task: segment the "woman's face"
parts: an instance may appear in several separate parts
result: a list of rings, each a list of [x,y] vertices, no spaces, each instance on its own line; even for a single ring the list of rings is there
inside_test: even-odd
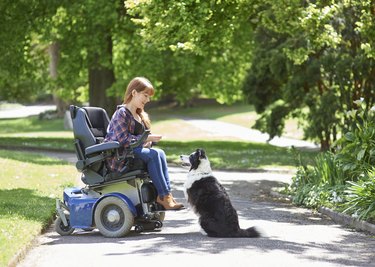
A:
[[[133,94],[133,97],[131,101],[137,108],[144,109],[145,103],[146,105],[149,101],[150,102],[151,97],[147,90],[141,91],[142,92],[137,92],[135,89],[132,94]]]

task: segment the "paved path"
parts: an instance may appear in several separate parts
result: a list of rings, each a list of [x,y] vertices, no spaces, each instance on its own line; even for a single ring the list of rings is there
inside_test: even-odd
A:
[[[22,106],[18,107],[15,109],[10,109],[0,110],[0,119],[6,119],[19,118],[26,117],[34,115],[38,115],[43,112],[57,109],[55,105],[32,105],[30,106]]]
[[[264,232],[264,237],[258,239],[210,238],[202,235],[198,226],[196,216],[190,209],[176,212],[168,212],[162,230],[158,232],[146,232],[139,234],[132,232],[127,237],[115,239],[104,238],[98,231],[89,232],[77,231],[72,235],[63,237],[54,232],[53,226],[37,240],[37,246],[28,253],[26,258],[17,266],[21,267],[78,266],[141,266],[162,265],[185,266],[239,266],[375,266],[375,239],[368,235],[341,227],[325,217],[310,210],[294,207],[289,202],[272,199],[268,196],[271,188],[281,186],[290,181],[290,174],[229,172],[214,172],[229,192],[233,203],[239,214],[241,227],[258,226]],[[186,169],[171,167],[170,171],[173,182],[174,194],[177,199],[186,203],[183,198],[182,187],[187,173]]]
[[[306,141],[288,138],[282,137],[275,137],[269,141],[269,135],[265,133],[261,133],[260,131],[229,123],[213,120],[184,119],[185,121],[194,126],[200,128],[200,129],[209,133],[214,137],[227,136],[231,137],[235,140],[242,140],[254,142],[264,143],[268,143],[275,146],[284,147],[289,147],[294,146],[299,148],[316,149],[320,148],[316,144]]]

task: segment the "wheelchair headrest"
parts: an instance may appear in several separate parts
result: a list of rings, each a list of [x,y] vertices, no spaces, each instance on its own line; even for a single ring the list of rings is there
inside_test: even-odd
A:
[[[104,109],[97,107],[84,107],[83,109],[86,111],[88,122],[90,129],[95,137],[105,137],[106,133],[107,133],[107,129],[109,122],[109,118],[106,111]]]

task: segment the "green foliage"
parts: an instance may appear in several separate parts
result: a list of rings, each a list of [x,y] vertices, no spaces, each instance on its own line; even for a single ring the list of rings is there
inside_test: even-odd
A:
[[[373,108],[369,109],[363,99],[355,101],[358,106],[358,110],[352,110],[348,112],[348,116],[350,116],[354,119],[354,123],[351,127],[350,131],[348,131],[338,143],[341,148],[336,157],[337,162],[344,171],[348,171],[352,180],[356,180],[368,170],[375,165],[375,116]]]
[[[345,193],[347,194],[347,202],[343,203],[344,212],[351,214],[359,219],[369,219],[375,221],[375,170],[373,167],[368,173],[357,182],[347,182],[351,185],[347,189]]]
[[[315,162],[315,166],[311,168],[304,167],[301,163],[295,176],[289,190],[293,193],[295,203],[311,207],[328,206],[340,209],[361,219],[371,220],[375,220],[375,171],[374,167],[375,161],[374,155],[375,149],[375,128],[373,108],[369,109],[362,98],[354,103],[359,109],[349,111],[347,115],[352,117],[355,123],[351,126],[349,131],[337,142],[336,153],[326,152],[317,156]]]
[[[245,1],[207,1],[186,0],[182,1],[125,1],[128,12],[133,16],[132,21],[140,26],[137,32],[149,45],[183,60],[176,61],[174,68],[170,69],[169,75],[173,78],[180,77],[173,88],[174,93],[177,97],[185,100],[196,94],[201,94],[218,99],[221,102],[232,103],[242,98],[241,86],[248,67],[251,55],[252,44],[251,40],[252,30],[248,21],[249,15],[252,11],[252,7]],[[168,90],[170,79],[159,80],[163,91]],[[169,69],[169,64],[162,67]],[[186,82],[190,88],[186,89]]]
[[[315,159],[315,163],[314,167],[299,166],[296,175],[292,178],[292,182],[289,189],[293,194],[293,201],[297,204],[315,208],[323,205],[327,206],[331,206],[331,201],[337,203],[342,201],[342,194],[345,188],[345,182],[347,178],[344,172],[336,165],[334,155],[328,151],[324,153],[320,153]]]
[[[46,91],[45,85],[48,74],[47,69],[47,62],[44,56],[46,45],[41,44],[37,41],[39,37],[36,30],[44,27],[47,19],[55,12],[58,1],[6,1],[0,2],[0,9],[2,12],[0,19],[0,24],[2,28],[0,32],[0,99],[6,100],[17,101],[24,103],[31,100],[35,100],[37,95]]]
[[[259,128],[270,133],[271,137],[282,134],[283,120],[291,115],[305,120],[305,134],[307,138],[319,140],[323,150],[327,150],[338,137],[339,132],[346,130],[346,126],[352,122],[352,118],[348,117],[344,112],[353,108],[353,100],[357,99],[362,95],[370,106],[375,102],[375,82],[374,75],[375,61],[369,48],[374,46],[374,20],[368,19],[373,15],[374,3],[370,1],[316,1],[312,2],[290,1],[286,2],[274,1],[263,1],[257,5],[258,15],[257,23],[254,28],[254,57],[244,87],[244,92],[249,102],[255,105],[257,112],[263,112],[261,117],[262,123],[258,124]],[[283,109],[276,103],[282,103]]]
[[[135,76],[147,76],[158,88],[156,98],[173,98],[183,103],[197,95],[204,95],[216,98],[221,102],[232,102],[242,99],[242,83],[250,63],[252,42],[251,38],[252,30],[248,23],[248,15],[252,8],[243,1],[172,1],[168,2],[156,1],[91,1],[49,1],[33,1],[25,6],[20,2],[3,3],[1,7],[5,14],[2,23],[15,31],[2,32],[2,40],[11,39],[9,47],[2,44],[0,50],[6,55],[0,63],[1,68],[0,75],[0,96],[4,99],[12,100],[35,96],[41,93],[52,93],[69,102],[87,101],[88,96],[91,100],[98,91],[92,84],[101,84],[107,79],[111,78],[101,98],[104,99],[113,96],[121,98],[128,81]],[[53,44],[58,54],[56,79],[51,79],[49,71],[49,51]],[[100,77],[89,73],[93,71],[107,70],[110,76]],[[92,103],[107,105],[105,100]],[[101,80],[96,82],[89,77]]]

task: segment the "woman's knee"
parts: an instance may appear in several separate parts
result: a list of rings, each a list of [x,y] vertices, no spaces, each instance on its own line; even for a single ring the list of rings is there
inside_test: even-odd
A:
[[[155,160],[159,158],[159,153],[152,148],[151,149],[147,148],[144,148],[143,151],[143,153],[147,156],[149,160]]]
[[[136,152],[142,159],[147,161],[147,162],[151,160],[158,160],[161,158],[166,158],[165,153],[162,149],[154,148],[142,148],[142,149]]]
[[[151,148],[154,150],[158,153],[159,157],[164,158],[166,158],[166,154],[165,154],[164,150],[157,148]]]

